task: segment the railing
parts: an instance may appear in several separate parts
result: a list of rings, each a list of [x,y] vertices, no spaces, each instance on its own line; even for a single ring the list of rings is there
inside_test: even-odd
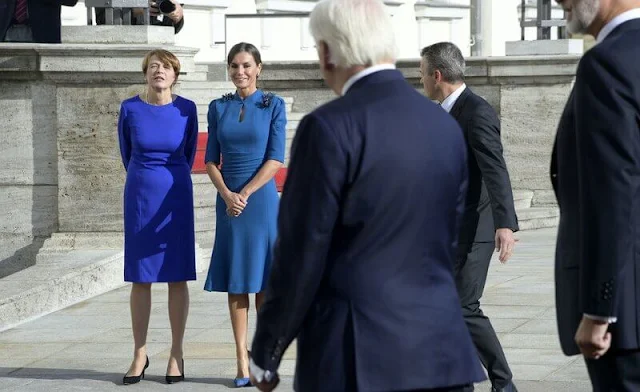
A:
[[[566,14],[564,19],[552,19],[552,0],[537,0],[537,11],[535,19],[527,19],[526,14],[527,4],[527,0],[521,0],[520,10],[521,14],[520,20],[521,32],[521,40],[525,40],[525,28],[530,27],[537,27],[537,40],[547,40],[551,39],[551,30],[554,26],[558,28],[558,38],[567,38],[566,25]]]

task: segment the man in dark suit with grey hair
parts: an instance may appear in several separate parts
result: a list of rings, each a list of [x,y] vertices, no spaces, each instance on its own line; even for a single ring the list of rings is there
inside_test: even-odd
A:
[[[515,392],[516,388],[512,380],[512,374],[500,343],[489,319],[482,311],[480,304],[494,248],[500,251],[499,259],[504,263],[511,257],[515,243],[513,233],[519,229],[508,170],[503,155],[498,116],[492,106],[469,89],[464,82],[465,60],[459,48],[451,42],[440,42],[424,48],[421,53],[421,70],[423,86],[426,94],[432,99],[440,102],[442,108],[456,119],[464,132],[468,154],[469,184],[460,231],[454,271],[464,317],[482,362],[488,372],[493,391]]]

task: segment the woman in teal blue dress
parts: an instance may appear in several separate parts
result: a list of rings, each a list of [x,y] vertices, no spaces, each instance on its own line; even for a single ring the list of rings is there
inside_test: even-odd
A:
[[[284,102],[281,98],[257,89],[256,82],[262,68],[260,53],[253,45],[241,42],[232,48],[228,55],[229,76],[236,87],[236,94],[227,94],[210,102],[208,116],[208,140],[205,161],[208,174],[218,191],[216,207],[216,235],[205,290],[228,293],[230,315],[236,344],[237,366],[237,375],[234,381],[237,387],[250,385],[247,334],[249,295],[254,292],[256,311],[263,303],[263,293],[269,274],[272,251],[277,234],[277,218],[279,199],[274,177],[283,164],[286,134],[286,115]]]

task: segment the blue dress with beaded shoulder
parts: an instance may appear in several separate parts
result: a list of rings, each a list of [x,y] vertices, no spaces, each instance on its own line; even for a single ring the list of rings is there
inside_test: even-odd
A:
[[[232,192],[239,192],[257,173],[266,160],[284,161],[286,133],[286,108],[283,99],[273,94],[258,90],[244,99],[237,94],[228,94],[210,102],[208,116],[208,138],[205,162],[222,163],[221,172],[226,185]],[[216,201],[216,232],[210,266],[204,289],[208,291],[228,292],[236,294],[261,292],[265,288],[271,265],[272,251],[277,235],[277,219],[279,199],[274,178],[249,197],[247,205],[239,217],[229,217],[226,213],[226,204],[219,194]]]

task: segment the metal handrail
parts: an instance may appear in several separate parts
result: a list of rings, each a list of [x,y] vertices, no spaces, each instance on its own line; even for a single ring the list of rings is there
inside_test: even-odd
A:
[[[552,19],[551,15],[552,9],[552,0],[537,0],[537,13],[535,19],[526,19],[526,10],[527,4],[526,0],[521,0],[520,11],[521,40],[525,40],[525,27],[537,27],[537,40],[546,40],[551,39],[551,27],[558,27],[558,38],[567,38],[566,25],[566,11],[564,19]]]

